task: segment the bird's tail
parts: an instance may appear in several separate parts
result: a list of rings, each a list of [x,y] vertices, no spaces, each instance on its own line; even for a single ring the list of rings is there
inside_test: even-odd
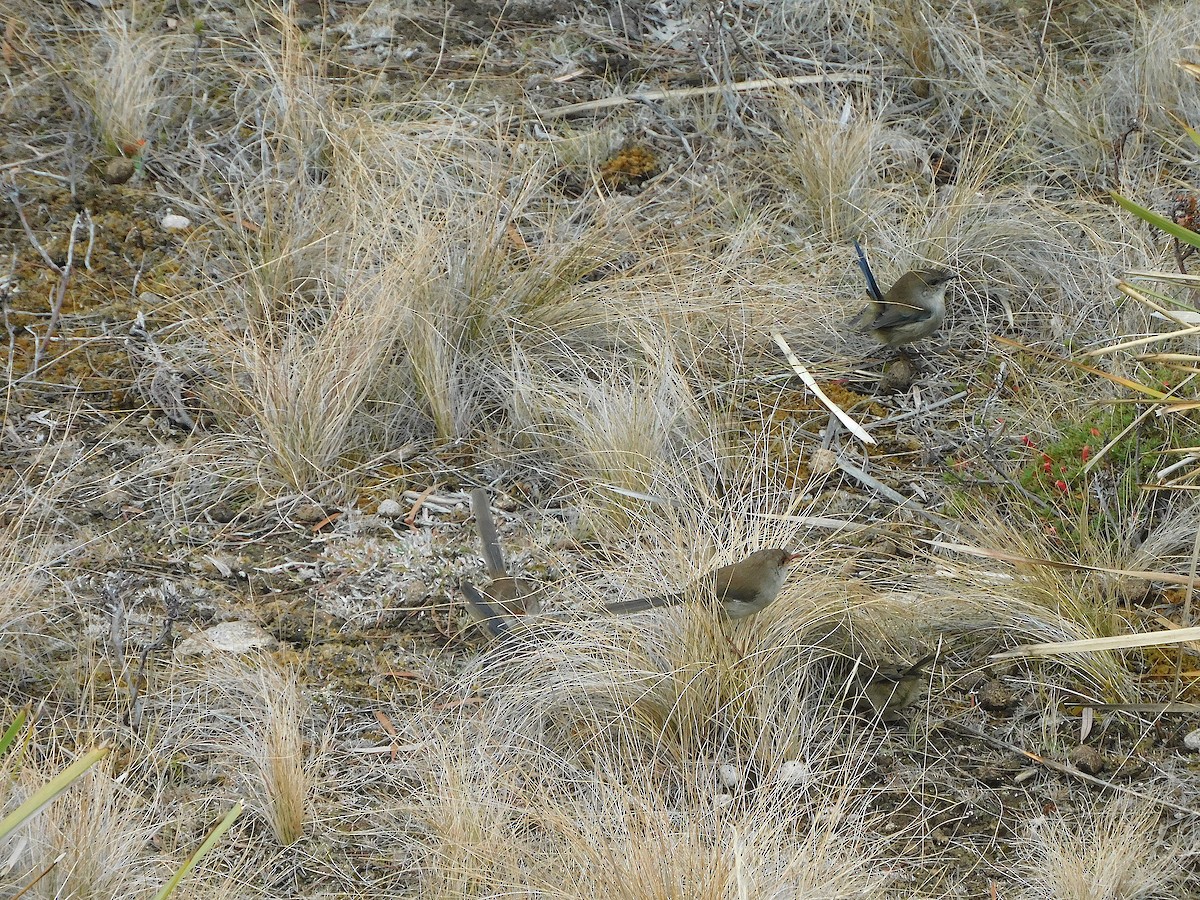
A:
[[[470,491],[471,508],[476,520],[476,525],[480,538],[483,558],[490,577],[494,579],[508,575],[502,551],[499,544],[498,535],[491,513],[487,492],[480,487]]]
[[[905,670],[902,677],[919,673],[922,670],[937,659],[939,654],[935,651],[920,658]]]
[[[677,605],[684,600],[684,594],[670,594],[604,604],[604,612],[616,615],[626,615],[653,609],[662,608]]]
[[[858,264],[862,272],[867,283],[868,295],[877,302],[881,300],[883,296],[878,285],[864,251],[858,241],[854,239],[853,243],[856,251]]]

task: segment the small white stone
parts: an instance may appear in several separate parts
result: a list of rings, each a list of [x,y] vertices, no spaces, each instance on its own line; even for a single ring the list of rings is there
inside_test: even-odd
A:
[[[837,466],[837,456],[834,451],[824,448],[818,448],[812,452],[810,459],[810,470],[816,474],[828,474],[834,470]]]
[[[729,806],[732,804],[734,799],[732,795],[728,793],[721,793],[714,796],[713,804],[715,809],[719,810]]]
[[[200,633],[181,642],[175,650],[176,655],[184,657],[188,656],[207,655],[218,652],[241,654],[259,650],[272,650],[278,645],[275,638],[259,626],[245,621],[228,621],[213,626]]]
[[[230,557],[224,554],[205,554],[200,558],[206,562],[223,578],[229,578],[233,576],[234,570],[234,566],[238,564],[236,559]]]
[[[404,515],[404,509],[400,503],[393,499],[389,498],[380,502],[378,506],[377,513],[380,517],[387,518],[398,518]]]
[[[1194,751],[1200,751],[1200,729],[1196,729],[1187,734],[1183,739],[1183,744],[1185,748]]]
[[[166,231],[171,232],[184,230],[191,226],[191,221],[186,217],[175,214],[166,214],[161,221],[161,227]]]
[[[738,787],[742,783],[744,776],[742,772],[737,766],[726,763],[719,766],[717,770],[718,779],[723,786],[730,789]]]
[[[812,773],[807,765],[797,760],[786,760],[779,768],[777,775],[777,781],[782,784],[806,784],[812,780]]]

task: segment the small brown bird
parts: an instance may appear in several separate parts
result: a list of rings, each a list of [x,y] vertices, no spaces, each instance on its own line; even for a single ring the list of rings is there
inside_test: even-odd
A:
[[[946,316],[945,296],[948,284],[957,275],[945,269],[919,269],[907,272],[899,278],[885,294],[881,293],[862,248],[855,241],[859,264],[867,281],[869,299],[867,305],[854,321],[857,330],[870,333],[881,343],[890,347],[897,347],[928,337],[938,330]]]
[[[916,702],[924,691],[926,680],[922,673],[926,666],[936,659],[937,654],[932,652],[910,665],[879,665],[860,657],[855,673],[862,692],[855,697],[855,708],[859,713],[873,714],[886,723],[904,719],[900,711]]]
[[[470,616],[481,625],[489,636],[495,637],[507,630],[518,616],[535,613],[540,610],[540,589],[534,582],[509,575],[501,550],[486,491],[474,488],[470,495],[486,569],[491,580],[482,590],[465,581],[459,582]]]
[[[725,615],[732,619],[741,618],[760,612],[776,599],[789,574],[789,566],[802,556],[782,548],[768,548],[755,551],[743,560],[720,568],[709,574],[702,583],[711,587]],[[671,594],[605,604],[605,612],[621,615],[681,604],[689,595],[689,591]]]
[[[920,269],[908,272],[901,276],[887,293],[877,300],[870,300],[857,322],[859,330],[870,333],[877,340],[890,347],[898,347],[932,335],[942,324],[946,315],[945,296],[948,282],[956,276],[945,270]]]

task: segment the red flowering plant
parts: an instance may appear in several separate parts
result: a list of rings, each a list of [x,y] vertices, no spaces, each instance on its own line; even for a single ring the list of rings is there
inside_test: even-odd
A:
[[[1131,423],[1136,411],[1131,405],[1095,409],[1083,420],[1050,437],[1020,436],[1018,483],[1038,501],[1047,533],[1061,537],[1073,534],[1091,498],[1099,500],[1099,510],[1126,508],[1138,491],[1140,482],[1139,433],[1136,429],[1108,448],[1108,443]]]

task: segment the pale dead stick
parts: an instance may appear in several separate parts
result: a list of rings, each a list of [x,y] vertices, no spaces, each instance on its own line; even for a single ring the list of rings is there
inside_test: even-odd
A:
[[[1108,637],[1022,645],[1007,651],[991,655],[988,659],[995,661],[1026,657],[1051,657],[1073,653],[1085,653],[1148,647],[1156,647],[1191,643],[1200,639],[1200,625],[1148,633],[1138,633]]]
[[[1113,782],[1104,780],[1088,774],[1074,766],[1047,758],[968,726],[949,721],[943,721],[941,725],[959,733],[973,737],[1000,749],[1015,753],[1049,769],[1084,781],[1105,789],[1124,794],[1164,807],[1196,816],[1200,816],[1200,810],[1174,803],[1168,800],[1138,791]]]
[[[771,336],[784,354],[792,368],[806,386],[829,411],[861,442],[868,445],[876,444],[875,439],[826,395],[806,368],[795,355],[785,340],[778,332],[772,331]]]
[[[855,82],[869,82],[870,76],[858,73],[843,73],[839,74],[794,76],[786,78],[758,79],[733,83],[685,88],[641,91],[628,95],[621,95],[568,105],[540,112],[543,118],[556,118],[606,109],[626,104],[671,99],[677,99],[716,94],[728,91],[745,92],[768,88],[815,84]]]

